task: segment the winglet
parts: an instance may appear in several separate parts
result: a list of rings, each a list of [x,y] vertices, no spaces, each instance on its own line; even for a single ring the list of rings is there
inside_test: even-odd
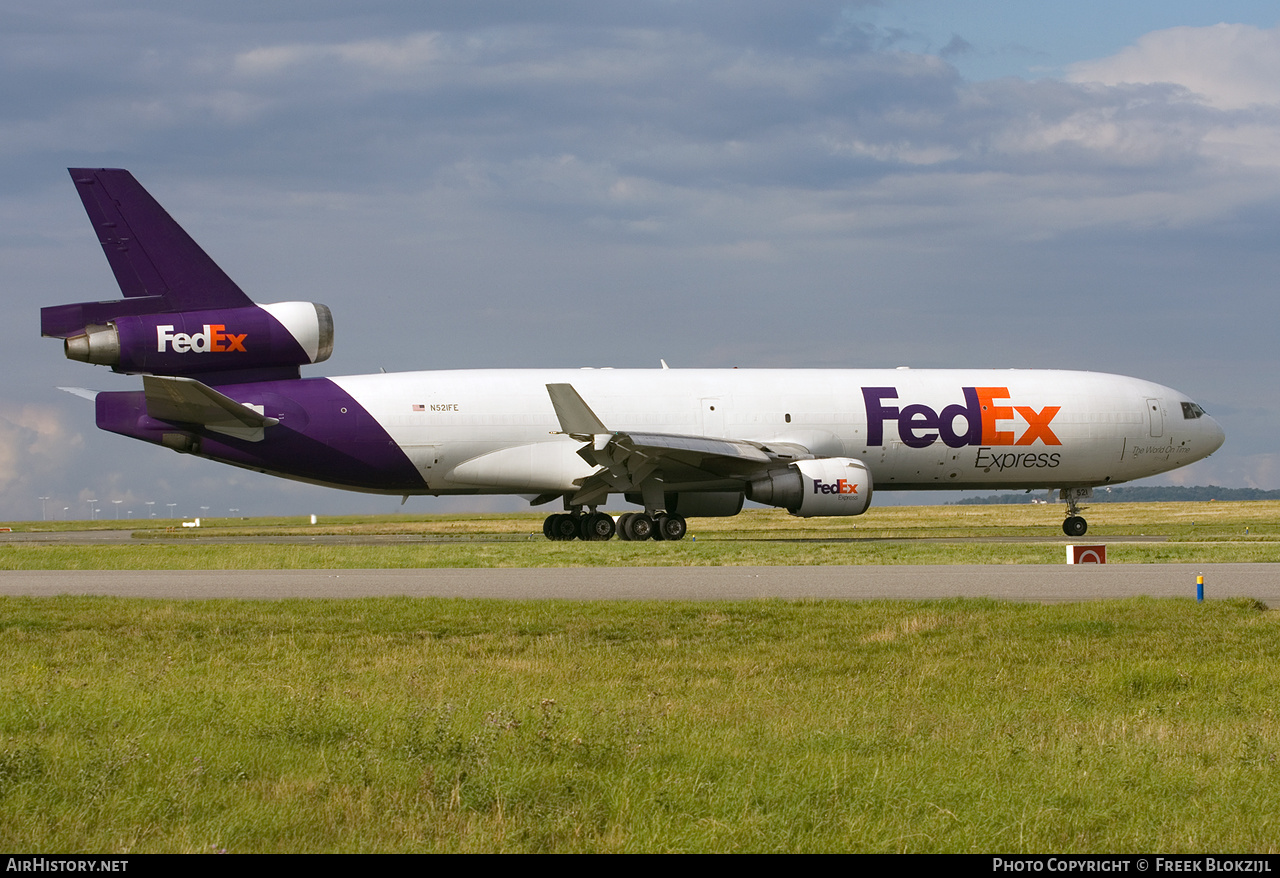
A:
[[[550,384],[546,386],[561,426],[561,432],[581,441],[592,441],[598,436],[612,436],[612,433],[600,420],[576,391],[571,384]]]

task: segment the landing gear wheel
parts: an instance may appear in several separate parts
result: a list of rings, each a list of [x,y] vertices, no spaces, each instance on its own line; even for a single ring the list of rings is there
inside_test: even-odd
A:
[[[558,514],[551,517],[554,521],[551,526],[554,540],[563,541],[574,540],[578,535],[578,526],[577,517],[571,514]]]
[[[612,538],[615,532],[615,524],[612,517],[604,513],[596,512],[583,517],[580,521],[579,537],[585,541],[606,541]]]
[[[657,530],[663,540],[681,540],[687,532],[687,523],[683,516],[675,514],[659,515],[657,522]]]
[[[1087,528],[1087,522],[1083,517],[1074,515],[1066,518],[1063,524],[1063,530],[1066,535],[1070,537],[1079,537],[1085,535]]]
[[[635,513],[628,512],[621,515],[618,519],[616,525],[616,531],[620,540],[625,541],[632,541],[633,537],[630,535],[629,524]]]
[[[653,535],[655,530],[655,522],[650,516],[644,513],[634,513],[628,524],[628,531],[633,541],[642,541],[650,539]]]

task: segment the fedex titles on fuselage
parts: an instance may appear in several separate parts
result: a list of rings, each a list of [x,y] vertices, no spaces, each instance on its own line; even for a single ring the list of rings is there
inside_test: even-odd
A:
[[[896,421],[898,437],[905,446],[912,448],[926,448],[940,439],[948,448],[979,446],[976,466],[1003,469],[1010,467],[1038,468],[1059,466],[1061,453],[991,453],[992,448],[1004,446],[1030,446],[1038,442],[1045,446],[1061,446],[1061,442],[1053,431],[1051,423],[1062,406],[1045,406],[1039,409],[1029,406],[995,404],[1010,399],[1008,387],[961,387],[964,402],[945,406],[939,412],[924,404],[910,404],[900,408],[887,402],[899,398],[895,387],[863,387],[862,391],[866,409],[869,446],[884,446],[885,421]]]

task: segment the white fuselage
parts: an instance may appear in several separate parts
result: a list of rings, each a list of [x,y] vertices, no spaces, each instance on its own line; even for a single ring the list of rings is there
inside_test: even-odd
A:
[[[1152,382],[1104,373],[1031,370],[920,370],[586,369],[440,371],[339,377],[330,379],[359,402],[405,452],[434,494],[567,492],[596,469],[577,453],[584,443],[562,434],[546,385],[570,383],[609,429],[798,445],[817,457],[859,458],[871,471],[876,489],[1018,488],[1095,486],[1119,483],[1172,470],[1209,455],[1223,443],[1222,428],[1180,392]],[[705,481],[689,488],[716,490],[718,485]]]
[[[543,529],[548,539],[681,539],[689,516],[735,515],[746,498],[806,516],[862,514],[874,489],[1061,488],[1069,509],[1063,533],[1082,536],[1087,525],[1075,510],[1086,489],[1154,475],[1202,459],[1223,444],[1223,431],[1199,406],[1172,388],[1137,379],[1085,372],[1005,370],[484,370],[301,378],[300,368],[327,360],[333,347],[333,316],[324,305],[300,301],[257,305],[217,266],[127,170],[73,167],[70,174],[125,298],[42,308],[41,334],[61,339],[68,358],[143,376],[143,389],[94,394],[96,423],[107,431],[244,468],[343,489],[392,494],[520,494],[539,504],[561,499],[567,512],[547,516]],[[646,510],[612,519],[598,508],[618,494]]]

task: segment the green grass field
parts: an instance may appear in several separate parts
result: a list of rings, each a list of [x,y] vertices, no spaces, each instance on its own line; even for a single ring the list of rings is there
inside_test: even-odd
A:
[[[1129,600],[1044,606],[973,600],[929,602],[505,602],[393,598],[345,601],[165,601],[62,597],[0,599],[0,847],[51,852],[537,851],[1274,852],[1280,845],[1280,615],[1248,601]],[[682,544],[554,544],[528,537],[533,516],[325,521],[216,522],[176,544],[140,537],[123,546],[0,545],[3,568],[474,566],[729,563],[947,563],[944,559],[1062,563],[1057,510],[1040,507],[879,508],[856,522],[803,521],[768,512],[698,523]],[[1093,509],[1090,535],[1106,537],[1111,560],[1277,560],[1280,503],[1106,505]],[[201,537],[265,529],[282,533],[421,534],[421,544],[374,546],[203,543]]]
[[[876,506],[860,517],[799,519],[780,510],[750,509],[733,518],[691,519],[689,533],[704,539],[880,538],[1033,536],[1066,538],[1061,535],[1062,505],[1023,505],[971,506]],[[540,534],[546,509],[537,513],[452,515],[323,516],[317,525],[309,525],[306,518],[205,518],[201,529],[184,529],[172,520],[23,522],[0,523],[25,532],[131,530],[138,535],[195,538],[210,535],[301,535],[321,533],[354,534],[419,534],[427,536],[501,536],[516,539]],[[1106,503],[1087,507],[1091,536],[1116,536],[1161,533],[1173,539],[1238,539],[1247,537],[1280,540],[1280,500],[1224,503]]]
[[[1280,831],[1279,617],[1250,603],[1135,600],[1042,606],[959,600],[933,603],[527,603],[393,599],[352,601],[170,602],[94,598],[0,599],[0,847],[28,851],[981,851],[1275,852]]]
[[[403,516],[325,519],[313,527],[298,519],[208,520],[198,531],[151,523],[144,530],[121,523],[137,537],[130,544],[92,547],[10,543],[0,546],[0,569],[231,569],[621,566],[1006,563],[1011,564],[1061,564],[1066,539],[1058,529],[1062,513],[1054,507],[1028,506],[885,507],[854,519],[798,519],[777,510],[751,510],[730,519],[693,519],[687,539],[676,543],[550,543],[541,536],[541,514],[411,518]],[[1280,562],[1280,501],[1243,503],[1109,504],[1094,506],[1090,534],[1076,542],[1106,539],[1111,563],[1230,562]],[[363,536],[394,533],[412,541],[374,545],[225,544],[208,542],[209,538],[328,535]],[[14,523],[16,530],[84,529],[87,523]],[[97,522],[97,530],[119,529],[116,524]]]

